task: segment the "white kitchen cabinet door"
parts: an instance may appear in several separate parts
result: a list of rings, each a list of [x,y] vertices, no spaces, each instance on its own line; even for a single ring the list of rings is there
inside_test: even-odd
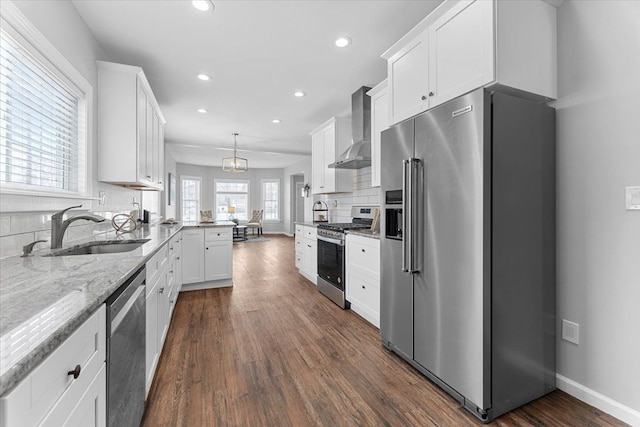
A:
[[[156,190],[163,190],[161,174],[165,167],[158,163],[165,160],[160,154],[160,149],[165,150],[160,140],[163,136],[164,118],[142,69],[138,67],[101,61],[97,61],[98,69],[98,180],[128,187]]]
[[[312,194],[318,194],[323,193],[325,185],[326,166],[324,163],[324,136],[322,132],[320,132],[312,135]]]
[[[215,241],[213,242],[207,242],[205,246],[205,280],[209,281],[225,279],[230,279],[232,275],[233,262],[232,258],[233,250],[233,243],[224,241]]]
[[[146,393],[148,393],[152,383],[153,378],[159,357],[158,338],[158,302],[157,281],[153,284],[148,284],[146,291],[146,339],[145,344],[146,364]]]
[[[168,329],[170,321],[169,314],[170,310],[169,303],[169,286],[167,274],[165,273],[159,277],[157,289],[157,294],[158,312],[157,316],[158,332],[157,336],[158,348],[158,352],[161,353]]]
[[[458,3],[430,26],[428,32],[429,52],[428,57],[429,75],[429,108],[433,107],[470,91],[488,84],[494,80],[494,27],[494,2],[483,0],[466,0]]]
[[[317,241],[309,239],[304,239],[303,256],[303,260],[304,270],[306,274],[310,277],[317,277]]]
[[[346,255],[346,298],[351,304],[351,309],[379,328],[380,316],[380,240],[349,234],[346,237],[345,251]]]
[[[312,142],[312,186],[313,194],[319,194],[341,192],[349,192],[353,190],[353,185],[352,170],[329,168],[328,165],[335,162],[337,156],[343,153],[349,146],[351,142],[351,122],[350,118],[335,117],[326,122],[322,125],[311,132]]]
[[[200,229],[187,229],[182,231],[182,284],[199,283],[205,281],[204,254],[204,230]]]
[[[380,178],[381,170],[381,132],[388,129],[389,117],[389,104],[387,92],[387,79],[377,85],[366,93],[371,97],[371,159],[372,163],[371,170],[371,187],[379,187],[381,184]]]
[[[428,32],[424,31],[408,43],[388,60],[388,84],[390,88],[389,111],[389,124],[393,125],[428,109],[429,79],[428,48]]]

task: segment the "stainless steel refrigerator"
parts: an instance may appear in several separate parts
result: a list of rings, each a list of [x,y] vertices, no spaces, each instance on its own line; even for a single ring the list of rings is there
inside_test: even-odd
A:
[[[382,343],[447,391],[485,423],[555,389],[555,110],[547,106],[513,96],[479,89],[398,124],[382,133],[381,298],[380,330]]]

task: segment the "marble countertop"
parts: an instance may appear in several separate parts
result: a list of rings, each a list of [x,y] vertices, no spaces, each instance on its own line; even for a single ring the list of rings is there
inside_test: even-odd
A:
[[[369,229],[355,229],[353,230],[347,230],[346,229],[345,234],[351,234],[380,240],[380,235],[379,231],[372,231]]]
[[[47,257],[51,249],[34,250],[34,256],[25,258],[15,256],[0,260],[0,365],[0,397],[9,391],[81,325],[115,291],[176,233],[183,228],[182,224],[170,225],[155,224],[144,226],[131,233],[116,237],[112,232],[66,246],[72,246],[89,241],[114,240],[151,239],[133,251],[111,254]]]

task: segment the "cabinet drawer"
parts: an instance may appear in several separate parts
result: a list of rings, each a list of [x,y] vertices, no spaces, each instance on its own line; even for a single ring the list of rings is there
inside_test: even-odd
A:
[[[309,239],[316,240],[317,236],[317,228],[315,227],[305,226],[304,229],[304,237]]]
[[[20,383],[8,394],[2,398],[0,402],[2,406],[0,424],[8,426],[17,425],[37,425],[55,405],[69,406],[67,399],[77,398],[83,395],[86,389],[96,376],[106,361],[106,311],[103,304],[99,310],[88,319]],[[76,380],[68,372],[73,370],[78,364],[81,368],[80,374]]]
[[[179,232],[179,233],[172,237],[169,242],[169,256],[171,257],[173,254],[178,253],[181,251],[181,242],[182,244],[181,236],[181,232]]]
[[[217,228],[205,230],[205,242],[216,241],[232,241],[232,228]]]
[[[364,275],[355,273],[350,273],[348,277],[347,288],[347,297],[350,302],[357,303],[369,309],[373,313],[379,313],[380,303],[380,297],[379,282]]]
[[[168,260],[168,245],[164,245],[154,256],[146,263],[146,284],[152,283],[156,280],[158,275],[162,269],[167,264]]]
[[[376,277],[379,277],[380,271],[380,257],[379,240],[358,236],[348,235],[347,240],[347,268],[356,267],[364,270]]]

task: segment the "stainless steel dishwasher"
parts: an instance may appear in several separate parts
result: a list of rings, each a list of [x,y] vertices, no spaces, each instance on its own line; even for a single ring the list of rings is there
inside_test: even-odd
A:
[[[112,427],[118,427],[139,426],[143,415],[145,394],[145,349],[146,327],[145,281],[146,273],[144,266],[122,285],[106,302],[107,306],[107,426]]]

